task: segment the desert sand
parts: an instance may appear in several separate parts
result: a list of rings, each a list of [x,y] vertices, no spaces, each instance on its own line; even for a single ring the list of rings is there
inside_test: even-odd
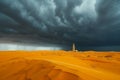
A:
[[[120,80],[120,52],[100,52],[90,51],[82,52],[64,51],[0,51],[0,80]]]

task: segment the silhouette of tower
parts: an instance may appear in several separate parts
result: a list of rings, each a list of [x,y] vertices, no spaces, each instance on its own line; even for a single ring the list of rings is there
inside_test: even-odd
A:
[[[76,51],[75,44],[73,42],[72,51]]]

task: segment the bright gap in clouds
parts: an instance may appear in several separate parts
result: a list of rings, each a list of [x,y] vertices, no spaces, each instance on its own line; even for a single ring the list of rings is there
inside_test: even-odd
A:
[[[59,46],[51,45],[53,46],[45,46],[39,45],[25,44],[11,43],[0,43],[0,50],[59,50],[63,49]]]

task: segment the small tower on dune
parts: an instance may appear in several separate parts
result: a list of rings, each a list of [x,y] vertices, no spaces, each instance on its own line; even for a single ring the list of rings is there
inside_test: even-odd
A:
[[[77,52],[78,50],[77,51],[74,43],[73,43],[72,47],[72,51]]]
[[[75,51],[75,44],[73,43],[72,47],[72,51]]]

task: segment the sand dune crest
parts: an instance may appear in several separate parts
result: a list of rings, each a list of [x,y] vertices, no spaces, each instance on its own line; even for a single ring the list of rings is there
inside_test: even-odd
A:
[[[66,72],[61,69],[57,69],[53,68],[57,65],[50,62],[42,60],[29,60],[22,58],[14,58],[12,59],[11,59],[6,63],[2,65],[0,65],[1,66],[0,69],[1,67],[0,72],[0,80],[81,80],[78,78],[80,77],[76,75],[68,72]]]

